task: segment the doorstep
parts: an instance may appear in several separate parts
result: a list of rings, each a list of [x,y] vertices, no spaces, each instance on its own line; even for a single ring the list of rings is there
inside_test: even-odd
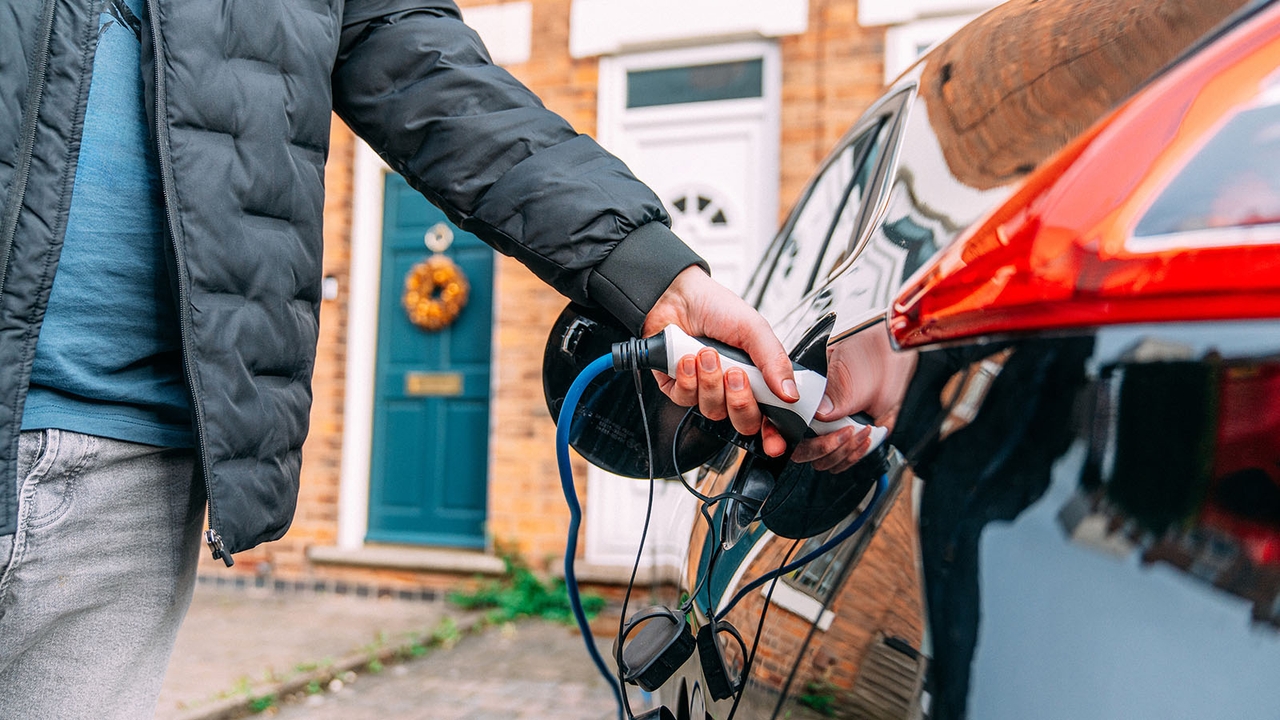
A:
[[[357,549],[340,548],[335,546],[312,546],[307,551],[307,557],[311,562],[321,565],[335,565],[449,573],[472,575],[476,574],[497,576],[505,574],[505,565],[500,558],[477,551],[431,548],[373,545],[368,545]]]
[[[626,586],[631,577],[632,566],[593,564],[580,559],[575,562],[574,573],[579,583]],[[640,586],[655,584],[678,584],[681,574],[678,566],[667,564],[654,565],[645,563],[636,568],[635,585]],[[565,577],[562,563],[554,563],[550,570],[552,575],[561,578]]]

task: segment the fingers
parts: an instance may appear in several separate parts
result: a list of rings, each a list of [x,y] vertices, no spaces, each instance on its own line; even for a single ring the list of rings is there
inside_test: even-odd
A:
[[[745,435],[752,435],[761,430],[762,415],[750,387],[746,373],[736,368],[731,368],[725,374],[724,380],[725,398],[728,415],[735,429]],[[777,454],[785,451],[785,442],[783,447]]]
[[[786,442],[778,429],[770,422],[767,419],[762,422],[761,432],[762,440],[762,448],[766,455],[773,457],[778,457],[782,455],[786,452]]]
[[[718,353],[711,349],[703,349],[697,353],[697,393],[699,410],[703,416],[716,421],[725,419],[727,415],[723,374]]]
[[[864,457],[871,450],[871,427],[865,426],[856,430],[852,427],[845,427],[835,432],[802,441],[796,448],[791,457],[794,462],[810,462],[815,470],[836,473],[844,472]]]
[[[664,388],[674,403],[685,407],[690,407],[698,404],[698,376],[696,366],[696,359],[691,355],[680,359],[677,365],[677,371],[674,380],[669,386]]]
[[[727,372],[723,370],[718,353],[710,349],[704,349],[697,354],[683,357],[677,365],[677,377],[661,387],[674,402],[686,407],[696,405],[703,416],[716,421],[728,418],[736,431],[746,435],[753,435],[760,431],[762,416],[751,389],[746,373],[737,368],[730,368]]]

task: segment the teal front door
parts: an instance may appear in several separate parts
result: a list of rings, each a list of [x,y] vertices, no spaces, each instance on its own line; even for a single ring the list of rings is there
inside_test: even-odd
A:
[[[460,231],[398,175],[386,175],[368,533],[369,541],[482,548],[485,540],[493,267],[493,251],[473,235]],[[424,241],[430,233],[438,250],[440,237],[453,237],[443,253],[460,267],[470,284],[469,300],[451,324],[432,332],[412,323],[402,303],[406,277],[416,265],[434,255]]]

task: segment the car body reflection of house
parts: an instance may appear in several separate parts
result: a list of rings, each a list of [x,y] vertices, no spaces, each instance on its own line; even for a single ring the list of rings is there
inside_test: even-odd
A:
[[[832,556],[828,567],[853,566],[843,587],[816,564],[778,583],[768,601],[761,584],[794,547],[725,510],[713,520],[733,546],[727,552],[698,524],[682,584],[695,602],[691,621],[700,636],[722,639],[720,651],[704,641],[657,697],[678,717],[734,717],[880,716],[864,705],[873,685],[887,717],[984,718],[1225,716],[1270,717],[1275,706],[1274,569],[1278,560],[1280,386],[1274,317],[1276,220],[1268,187],[1257,186],[1224,212],[1215,207],[1254,166],[1277,167],[1275,75],[1280,6],[1239,0],[1176,0],[1168,3],[1047,1],[1007,3],[963,29],[900,79],[834,149],[761,264],[747,292],[788,346],[838,372],[886,371],[873,359],[885,317],[897,347],[921,347],[890,441],[922,476],[917,508],[922,579],[888,587],[860,572],[898,549],[884,525],[860,558]],[[803,467],[751,456],[735,474],[728,502],[790,503]],[[856,631],[824,648],[865,587],[924,589],[929,629],[917,634],[888,608],[860,608]],[[718,654],[742,655],[760,643],[747,687],[737,696],[712,686]],[[921,655],[927,656],[927,687],[913,708],[893,701],[911,695]],[[796,502],[798,515],[818,518],[817,490]],[[1267,317],[1272,323],[1195,323],[1220,316],[1228,319]],[[744,637],[714,634],[724,616]],[[762,525],[787,536],[761,506]],[[1220,262],[1216,273],[1194,265],[1205,257]],[[1187,258],[1185,279],[1173,272]]]
[[[888,497],[874,509],[865,529],[800,569],[744,595],[723,617],[751,642],[763,617],[764,623],[741,710],[745,717],[769,717],[780,697],[788,696],[783,711],[793,718],[828,717],[900,720],[907,717],[921,692],[928,661],[922,652],[924,629],[911,475],[898,466]],[[707,607],[722,613],[741,586],[820,546],[843,529],[852,516],[829,531],[799,541],[777,536],[758,522],[750,525],[732,547],[721,552],[713,563],[707,561],[709,548],[721,539],[709,537],[704,519],[694,524],[690,553],[703,560],[686,568],[684,587],[700,587],[694,610],[698,624],[705,624]],[[712,474],[702,490],[717,493],[727,489],[738,468],[730,464],[723,473]],[[742,654],[733,642],[721,643],[732,664],[740,668]],[[678,693],[687,697],[695,687],[682,675]],[[693,573],[707,572],[702,582]]]

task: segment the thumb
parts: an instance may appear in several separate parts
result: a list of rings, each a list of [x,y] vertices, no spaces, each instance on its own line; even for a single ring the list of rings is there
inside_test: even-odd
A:
[[[867,391],[869,384],[856,382],[849,366],[841,357],[829,358],[827,382],[824,397],[817,410],[816,419],[823,421],[833,421],[866,410],[870,400]]]
[[[750,330],[743,335],[743,341],[740,346],[749,356],[761,373],[770,390],[780,398],[788,402],[794,402],[800,400],[796,382],[792,362],[771,328],[763,318],[757,315],[758,322],[752,323]]]

